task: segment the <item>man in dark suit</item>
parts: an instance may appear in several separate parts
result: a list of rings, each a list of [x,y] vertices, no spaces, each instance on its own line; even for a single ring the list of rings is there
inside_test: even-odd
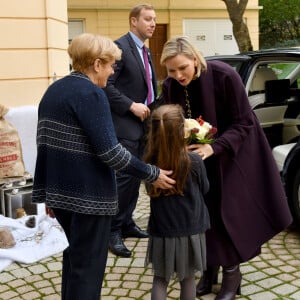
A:
[[[150,115],[150,110],[148,106],[150,102],[155,100],[157,93],[157,88],[155,72],[153,66],[150,53],[148,48],[144,49],[144,42],[153,35],[156,23],[156,16],[153,6],[146,4],[142,4],[134,7],[129,14],[130,31],[126,34],[115,41],[115,42],[122,51],[122,59],[116,63],[115,72],[113,76],[109,78],[107,86],[105,90],[110,103],[113,121],[119,142],[129,150],[134,155],[138,157],[142,157],[145,131],[145,126],[144,122]],[[140,229],[135,223],[132,217],[133,212],[135,208],[139,194],[140,180],[121,172],[116,173],[119,204],[119,211],[112,221],[111,236],[109,246],[111,252],[118,256],[127,257],[131,257],[131,251],[124,245],[123,238],[129,237],[144,238],[148,237],[148,233]],[[150,72],[150,77],[147,84],[147,74],[145,68],[149,67]],[[144,50],[146,57],[142,54]]]

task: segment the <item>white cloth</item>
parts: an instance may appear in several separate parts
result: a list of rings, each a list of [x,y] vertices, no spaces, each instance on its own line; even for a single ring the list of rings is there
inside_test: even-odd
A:
[[[56,254],[64,250],[69,245],[62,229],[56,219],[51,218],[47,215],[43,214],[44,215],[25,216],[18,219],[13,219],[0,215],[0,227],[5,227],[10,230],[16,242],[14,247],[6,249],[0,249],[0,272],[4,270],[9,265],[14,262],[29,264],[36,262],[40,260]],[[25,225],[26,221],[31,217],[36,218],[36,223],[34,228],[30,228]]]
[[[63,251],[69,245],[64,233],[56,219],[53,219],[46,215],[44,205],[40,204],[38,207],[37,215],[33,215],[36,219],[36,226],[33,228],[28,228],[25,224],[30,216],[26,216],[19,219],[13,219],[0,215],[0,227],[5,227],[9,229],[14,237],[16,244],[14,247],[7,249],[0,249],[0,272],[2,271],[13,262],[17,262],[21,263],[30,264]],[[12,124],[18,131],[22,146],[23,157],[25,165],[26,171],[33,175],[34,173],[36,157],[36,135],[38,114],[38,110],[37,106],[21,106],[19,107],[11,107],[5,116],[6,120]]]

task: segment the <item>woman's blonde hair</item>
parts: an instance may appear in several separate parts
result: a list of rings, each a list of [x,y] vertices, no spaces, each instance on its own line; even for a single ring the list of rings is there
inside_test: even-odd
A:
[[[188,37],[184,36],[175,36],[167,41],[164,45],[160,61],[161,65],[165,66],[165,62],[169,59],[174,57],[180,54],[183,55],[192,60],[196,58],[197,63],[195,73],[195,77],[199,77],[201,73],[201,71],[206,71],[207,67],[207,64],[204,58],[199,51],[191,42]]]
[[[121,50],[117,46],[110,38],[100,35],[93,34],[89,33],[84,33],[75,37],[71,42],[68,48],[68,53],[72,61],[72,66],[74,70],[82,72],[86,70],[94,63],[95,59],[99,58],[104,64],[109,62],[112,60],[121,60]]]
[[[145,162],[153,164],[162,169],[174,171],[171,176],[176,180],[175,186],[169,190],[164,190],[156,188],[149,184],[146,185],[148,194],[152,197],[157,197],[161,195],[171,195],[176,194],[183,195],[185,183],[190,167],[190,159],[186,147],[184,136],[184,122],[185,120],[183,110],[180,105],[172,104],[163,105],[153,110],[150,120],[148,137],[144,157]]]

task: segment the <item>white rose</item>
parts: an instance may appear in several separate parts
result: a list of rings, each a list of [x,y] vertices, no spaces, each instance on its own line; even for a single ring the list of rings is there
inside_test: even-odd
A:
[[[209,123],[204,121],[202,125],[200,125],[198,121],[194,119],[185,119],[185,125],[184,123],[185,133],[185,138],[187,138],[190,136],[191,130],[196,129],[198,129],[198,131],[199,132],[195,133],[196,137],[200,140],[204,139],[205,137],[212,127]]]

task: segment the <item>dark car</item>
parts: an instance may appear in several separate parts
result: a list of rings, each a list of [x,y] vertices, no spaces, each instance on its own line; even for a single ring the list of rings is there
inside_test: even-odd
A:
[[[229,64],[240,74],[248,96],[249,102],[257,117],[265,133],[270,145],[282,179],[291,212],[294,218],[294,222],[300,227],[300,48],[290,48],[288,49],[271,49],[254,51],[235,55],[213,56],[206,57],[207,60],[220,60]]]

